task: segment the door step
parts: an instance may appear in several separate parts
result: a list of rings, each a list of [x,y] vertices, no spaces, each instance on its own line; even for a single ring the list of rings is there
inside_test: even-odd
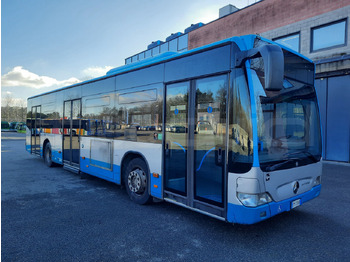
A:
[[[63,164],[63,167],[64,169],[74,173],[79,174],[80,172],[80,171],[79,167],[65,164],[64,166]]]
[[[200,213],[214,218],[223,221],[225,221],[225,218],[221,216],[217,215],[214,214],[197,208],[190,207],[182,203],[176,201],[176,200],[169,198],[164,198],[165,201],[168,202],[184,207],[193,211],[199,212]]]

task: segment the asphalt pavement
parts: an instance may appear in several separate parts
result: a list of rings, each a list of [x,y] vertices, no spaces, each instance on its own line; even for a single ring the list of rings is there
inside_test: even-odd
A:
[[[125,190],[114,184],[91,176],[84,179],[59,167],[47,168],[42,159],[25,152],[25,135],[10,132],[1,134],[1,251],[2,261],[231,261],[350,261],[350,165],[328,162],[324,163],[321,194],[318,198],[303,205],[290,212],[281,214],[261,223],[249,226],[229,224],[166,202],[155,203],[145,206],[137,205],[130,200]]]

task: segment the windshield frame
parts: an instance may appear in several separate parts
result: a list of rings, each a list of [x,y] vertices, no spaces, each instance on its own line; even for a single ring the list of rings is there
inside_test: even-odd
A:
[[[288,87],[283,87],[281,91],[266,91],[264,87],[264,79],[260,77],[258,82],[256,69],[254,66],[254,60],[258,59],[263,60],[260,58],[255,58],[246,63],[247,75],[250,88],[251,96],[255,101],[251,104],[256,108],[252,108],[253,117],[251,121],[255,121],[256,128],[254,132],[254,161],[253,166],[259,166],[265,172],[286,169],[309,164],[317,162],[321,160],[322,153],[322,149],[320,119],[318,102],[314,85],[314,73],[315,67],[313,63],[294,53],[282,48],[285,55],[285,70],[284,79],[288,82],[294,82]],[[308,122],[309,127],[308,132],[312,132],[317,136],[313,139],[315,144],[311,153],[310,151],[310,137],[305,143],[305,147],[300,146],[300,148],[296,147],[294,151],[287,147],[287,151],[278,157],[263,160],[262,150],[263,151],[260,137],[262,127],[259,121],[259,113],[262,114],[262,103],[259,95],[264,92],[266,96],[265,103],[269,102],[271,103],[275,100],[274,105],[285,103],[287,108],[289,103],[297,105],[300,100],[299,107],[303,108],[304,118],[306,114],[305,112],[306,103],[309,103],[309,112],[313,111],[312,122]],[[289,92],[289,96],[296,92],[294,100],[291,95],[289,99],[283,101]],[[270,44],[261,40],[259,44]],[[298,107],[292,110],[298,111]],[[259,69],[263,68],[260,63]],[[303,126],[306,130],[305,124],[306,119]]]

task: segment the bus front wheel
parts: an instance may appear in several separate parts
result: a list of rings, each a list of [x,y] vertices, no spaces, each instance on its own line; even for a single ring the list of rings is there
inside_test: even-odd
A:
[[[148,187],[149,181],[149,174],[148,169],[146,163],[142,159],[138,158],[134,158],[128,163],[125,171],[124,180],[125,186],[128,194],[132,201],[142,205],[151,202],[151,197],[149,193]]]

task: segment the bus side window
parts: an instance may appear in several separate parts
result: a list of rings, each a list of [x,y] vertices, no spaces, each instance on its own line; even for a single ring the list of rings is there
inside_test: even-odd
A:
[[[162,141],[161,135],[162,131],[162,107],[163,103],[162,98],[162,86],[158,84],[147,87],[146,91],[141,88],[131,92],[126,92],[119,94],[116,112],[116,123],[119,123],[118,135],[115,139],[121,139],[130,141],[134,141],[150,143],[161,143]]]

